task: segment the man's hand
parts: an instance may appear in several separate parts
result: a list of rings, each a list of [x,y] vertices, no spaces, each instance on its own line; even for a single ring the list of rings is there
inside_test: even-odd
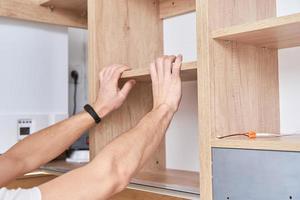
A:
[[[171,111],[176,112],[178,108],[181,98],[182,93],[181,92],[181,83],[180,72],[182,64],[182,56],[181,55],[177,56],[165,56],[158,58],[155,62],[151,63],[150,68],[150,72],[152,81],[153,95],[154,106],[153,109],[155,109],[163,105],[167,105]]]
[[[101,71],[99,75],[100,83],[100,87],[97,99],[95,103],[94,102],[94,107],[97,113],[102,117],[106,116],[108,114],[121,106],[128,95],[130,91],[135,84],[135,80],[130,80],[125,83],[122,89],[121,90],[118,86],[118,82],[123,72],[130,69],[128,66],[120,65],[116,64],[105,68]]]

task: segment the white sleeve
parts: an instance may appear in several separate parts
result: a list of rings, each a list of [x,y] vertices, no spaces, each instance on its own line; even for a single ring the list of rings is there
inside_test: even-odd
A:
[[[28,189],[23,189],[9,190],[5,188],[0,188],[0,200],[41,200],[41,193],[39,189],[40,188],[34,187],[36,188]]]

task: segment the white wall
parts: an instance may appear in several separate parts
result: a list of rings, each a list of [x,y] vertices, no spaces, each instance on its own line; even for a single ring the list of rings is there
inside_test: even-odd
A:
[[[16,142],[17,134],[17,119],[24,118],[33,118],[36,122],[36,130],[44,127],[66,116],[68,112],[68,82],[67,78],[68,70],[68,37],[66,28],[35,23],[13,20],[4,18],[0,18],[0,89],[1,93],[0,104],[0,154]]]
[[[83,110],[83,106],[88,102],[88,92],[87,69],[87,37],[88,35],[87,30],[71,28],[68,29],[69,41],[69,71],[75,70],[79,72],[78,87],[77,103],[76,110],[77,112]],[[74,103],[73,99],[74,89],[74,82],[70,81],[69,86],[69,114],[72,114],[73,110]]]
[[[167,158],[166,162],[168,168],[195,171],[199,171],[199,148],[198,143],[197,108],[197,81],[183,82],[183,96],[180,107],[173,120],[167,133],[166,140],[166,150]],[[197,45],[196,40],[196,16],[194,12],[177,17],[175,17],[164,20],[164,54],[169,55],[173,55],[182,54],[184,58],[184,62],[195,61],[197,57],[196,52]]]
[[[295,132],[300,133],[300,78],[300,47],[296,47],[294,48],[282,49],[278,51],[279,55],[279,70],[280,92],[280,99],[281,131],[284,133],[293,133]],[[277,0],[277,15],[282,16],[296,13],[300,12],[300,0]]]

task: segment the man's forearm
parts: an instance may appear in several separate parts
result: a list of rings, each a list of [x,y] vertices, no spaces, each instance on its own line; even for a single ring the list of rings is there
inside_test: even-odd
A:
[[[158,147],[165,135],[167,129],[174,114],[174,112],[170,110],[168,106],[162,104],[161,106],[147,114],[138,124],[137,126],[128,132],[123,134],[116,139],[104,148],[100,153],[94,160],[93,162],[101,164],[102,160],[107,160],[106,157],[109,157],[114,159],[113,161],[114,165],[118,167],[118,171],[128,179],[133,176],[135,172],[141,168]]]
[[[40,186],[43,195],[43,199],[47,200],[54,199],[72,199],[76,200],[83,199],[80,197],[85,197],[85,199],[107,199],[122,190],[126,187],[130,179],[138,169],[140,169],[151,155],[157,148],[165,134],[167,128],[173,116],[173,112],[171,112],[167,106],[160,106],[160,107],[150,112],[140,121],[136,127],[118,137],[105,147],[96,157],[93,161],[84,167],[66,174],[52,181]],[[77,191],[77,193],[65,193],[64,187],[70,191]]]
[[[53,159],[63,152],[81,136],[83,132],[94,125],[94,120],[86,113],[84,112],[79,114],[61,122],[50,127],[33,134],[21,141],[11,148],[5,155],[13,159],[21,161],[23,165],[21,169],[15,173],[18,175],[29,172]]]

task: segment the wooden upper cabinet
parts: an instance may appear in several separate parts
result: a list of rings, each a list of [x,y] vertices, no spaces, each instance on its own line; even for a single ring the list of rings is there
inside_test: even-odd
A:
[[[87,19],[86,15],[78,14],[78,12],[71,9],[67,9],[60,4],[60,6],[55,6],[53,3],[49,6],[41,6],[48,4],[46,1],[36,0],[0,0],[0,16],[13,18],[18,19],[38,22],[58,25],[81,28],[87,28]],[[79,1],[70,1],[72,0],[67,1],[63,0],[58,2],[75,2],[79,3]]]
[[[0,0],[0,16],[32,21],[51,24],[66,26],[71,27],[83,28],[87,29],[87,14],[88,10],[87,5],[87,0]],[[182,14],[193,11],[195,11],[195,0],[159,0],[159,6],[160,18],[162,19]]]

